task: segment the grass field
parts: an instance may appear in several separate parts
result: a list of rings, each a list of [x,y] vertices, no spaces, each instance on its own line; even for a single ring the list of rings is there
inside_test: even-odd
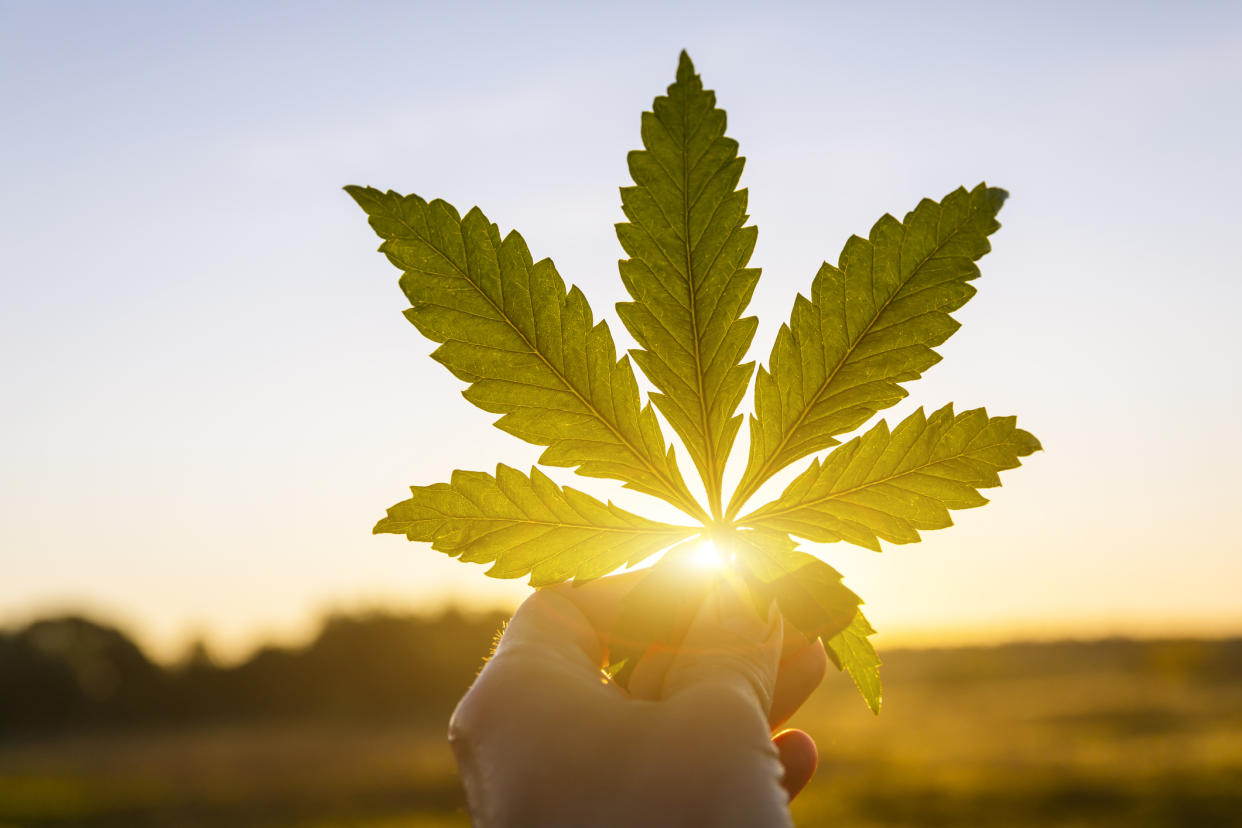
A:
[[[846,680],[834,673],[793,723],[814,734],[821,748],[821,770],[793,807],[799,826],[899,826],[1242,826],[1242,645],[1237,642],[1102,642],[936,651],[901,651],[887,654],[885,711],[871,717]],[[0,740],[0,826],[166,827],[283,826],[290,828],[440,828],[469,825],[439,719],[424,723],[301,723],[203,726],[73,734],[35,740]]]

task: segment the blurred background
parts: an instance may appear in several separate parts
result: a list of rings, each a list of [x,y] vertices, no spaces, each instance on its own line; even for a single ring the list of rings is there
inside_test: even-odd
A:
[[[494,430],[399,312],[406,305],[362,215],[340,187],[367,184],[480,207],[581,287],[619,340],[616,220],[641,113],[672,79],[679,50],[687,48],[741,143],[763,277],[750,308],[761,319],[751,358],[765,360],[774,333],[821,263],[881,216],[985,179],[1012,192],[974,297],[937,365],[886,418],[949,402],[1015,415],[1047,448],[1008,476],[986,509],[954,513],[958,526],[880,555],[843,545],[815,547],[866,600],[885,665],[885,712],[876,719],[835,672],[796,722],[819,739],[824,763],[794,809],[800,825],[1242,825],[1242,534],[1233,513],[1242,495],[1236,237],[1242,222],[1242,6],[1232,2],[613,4],[0,2],[0,229],[0,826],[417,826],[467,824],[443,734],[449,710],[477,670],[503,618],[529,590],[391,536],[371,537],[370,526],[413,485],[446,480],[453,470],[532,465],[540,450]],[[646,497],[560,471],[554,478],[659,517]]]

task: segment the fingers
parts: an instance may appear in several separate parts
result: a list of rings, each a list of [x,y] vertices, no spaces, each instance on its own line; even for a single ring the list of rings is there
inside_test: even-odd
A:
[[[778,728],[796,712],[823,680],[827,670],[828,659],[822,643],[818,638],[811,642],[786,620],[784,632],[784,646],[769,716],[769,724],[772,729]]]
[[[584,681],[598,682],[600,665],[604,657],[604,650],[589,618],[572,602],[552,591],[538,590],[521,604],[509,622],[491,658],[485,666],[484,673],[494,672],[502,666],[509,670],[511,665],[521,664],[520,675],[531,671],[530,665],[537,663],[546,667],[553,664],[559,669],[581,676]]]
[[[587,620],[591,628],[594,642],[589,651],[602,668],[607,655],[607,640],[609,633],[616,625],[621,612],[623,599],[644,575],[645,571],[639,570],[606,577],[575,585],[569,582],[543,588],[539,592],[557,595],[571,603]]]
[[[575,585],[567,583],[541,589],[540,593],[551,593],[567,599],[588,620],[591,631],[587,631],[576,617],[555,619],[560,629],[570,631],[579,648],[588,654],[596,665],[603,666],[611,632],[616,626],[624,598],[644,576],[644,571],[632,571]],[[821,640],[810,641],[786,620],[783,627],[781,653],[768,711],[769,727],[775,730],[791,717],[823,680],[827,670],[828,660]],[[666,695],[665,678],[683,647],[655,644],[639,661],[628,683],[628,691],[634,698],[654,700]],[[728,586],[724,586],[731,604],[728,611],[742,619],[749,617],[759,624],[758,615],[749,603]],[[710,595],[702,607],[712,599]]]
[[[784,772],[781,783],[791,800],[803,789],[813,776],[817,766],[818,758],[817,748],[813,740],[805,731],[790,729],[778,733],[772,740],[777,749]]]
[[[736,692],[757,703],[765,719],[771,707],[779,664],[783,638],[783,625],[780,615],[773,608],[765,621],[731,581],[722,580],[711,591],[696,615],[664,676],[662,696],[671,698],[688,689],[723,688]]]
[[[786,620],[783,631],[783,645],[768,717],[769,727],[774,731],[787,721],[806,701],[822,681],[827,672],[828,658],[820,640],[810,641]],[[656,700],[664,695],[664,678],[678,653],[679,647],[657,644],[650,649],[638,663],[630,679],[627,690],[634,698]]]
[[[636,666],[626,688],[633,698],[648,700],[657,700],[663,696],[665,677],[677,654],[678,648],[672,646],[657,644],[648,649]]]

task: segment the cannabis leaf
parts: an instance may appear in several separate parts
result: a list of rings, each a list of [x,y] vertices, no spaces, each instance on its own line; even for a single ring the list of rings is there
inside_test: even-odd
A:
[[[683,480],[650,406],[640,407],[638,387],[628,359],[616,360],[616,350],[607,323],[595,323],[585,296],[575,287],[568,292],[550,259],[534,262],[522,236],[512,231],[502,240],[497,228],[476,207],[462,219],[450,204],[366,188],[345,188],[369,215],[371,225],[384,242],[379,249],[404,273],[399,283],[412,305],[405,315],[426,337],[442,344],[432,356],[470,386],[463,395],[482,410],[504,414],[495,425],[531,443],[550,447],[539,460],[547,465],[576,467],[582,475],[620,479],[631,488],[661,497],[697,517],[705,517]]]
[[[630,222],[617,225],[617,236],[630,259],[619,262],[622,281],[634,301],[617,304],[618,314],[642,348],[631,354],[659,392],[651,397],[686,446],[700,472],[714,518],[720,518],[721,484],[725,463],[742,418],[733,414],[744,396],[754,363],[741,364],[758,324],[755,317],[740,318],[759,279],[759,270],[746,268],[757,238],[757,228],[746,225],[747,191],[736,189],[744,164],[735,141],[724,136],[726,114],[715,106],[715,93],[704,89],[687,55],[682,52],[675,82],[642,118],[643,150],[629,153],[629,170],[637,186],[621,188],[623,209]]]
[[[742,531],[737,533],[735,548],[738,570],[749,583],[761,606],[765,606],[775,599],[783,615],[811,638],[832,634],[844,628],[857,613],[861,598],[843,585],[841,574],[820,559],[797,550],[797,544],[785,533],[766,531]]]
[[[845,629],[825,641],[826,652],[837,668],[848,672],[873,713],[878,714],[881,706],[882,692],[879,670],[881,662],[869,638],[875,631],[860,610]]]
[[[989,418],[982,408],[954,415],[951,403],[926,418],[921,408],[904,420],[890,433],[885,421],[831,453],[824,461],[816,460],[778,498],[738,521],[740,525],[788,533],[817,542],[847,541],[881,552],[879,538],[898,544],[920,541],[918,530],[940,529],[953,525],[947,510],[976,507],[988,502],[977,489],[1000,486],[999,471],[1019,467],[1019,457],[1029,455],[1041,447],[1030,433],[1017,428],[1013,417]]]
[[[877,411],[895,404],[907,394],[898,383],[915,379],[941,359],[931,348],[944,342],[960,326],[948,314],[963,305],[976,291],[967,282],[980,276],[974,262],[990,249],[987,237],[1001,225],[994,219],[1008,193],[981,184],[969,193],[960,188],[939,203],[925,199],[901,223],[888,214],[875,224],[867,240],[854,236],[846,243],[837,267],[824,263],[812,284],[810,300],[797,296],[789,324],[779,329],[767,370],[761,368],[757,377],[749,462],[730,505],[731,518],[757,489],[777,471],[802,457],[838,443],[834,437],[860,426]]]
[[[487,574],[506,579],[530,574],[531,585],[553,584],[573,578],[587,579],[602,576],[623,565],[633,565],[697,531],[692,527],[679,527],[647,520],[573,489],[560,487],[534,467],[529,477],[501,463],[494,476],[481,472],[455,471],[451,483],[411,488],[412,497],[391,507],[374,531],[404,534],[411,540],[431,542],[433,548],[468,562],[493,563]]]
[[[778,333],[767,365],[757,371],[747,464],[735,492],[725,501],[722,476],[743,417],[737,411],[755,367],[747,358],[757,319],[743,316],[761,272],[747,266],[758,234],[746,215],[747,191],[738,187],[744,162],[725,130],[727,118],[683,51],[674,82],[641,119],[642,148],[628,156],[634,186],[622,188],[621,278],[632,300],[617,305],[618,315],[639,346],[629,354],[656,390],[649,396],[692,458],[708,496],[703,505],[690,492],[650,403],[644,403],[628,356],[618,357],[608,324],[596,321],[583,293],[565,283],[549,259],[535,260],[516,230],[504,235],[477,207],[463,215],[444,201],[353,186],[345,188],[367,214],[385,255],[400,269],[409,320],[438,346],[432,356],[465,383],[465,399],[498,417],[496,427],[545,449],[539,462],[610,480],[674,504],[698,523],[684,527],[653,521],[554,482],[540,471],[454,472],[451,482],[411,488],[412,497],[391,507],[374,532],[401,534],[468,562],[490,563],[489,576],[528,577],[534,586],[590,579],[665,553],[639,582],[621,616],[631,633],[629,651],[613,653],[612,674],[622,681],[643,653],[643,642],[672,641],[703,591],[686,566],[685,540],[709,537],[748,587],[760,612],[775,602],[784,616],[810,638],[822,638],[833,663],[850,674],[873,712],[880,709],[879,659],[868,638],[875,632],[837,570],[799,548],[796,537],[814,543],[845,541],[879,551],[882,544],[917,542],[919,532],[951,526],[949,511],[985,504],[979,489],[1001,485],[998,475],[1041,447],[1012,417],[989,417],[982,408],[955,414],[950,403],[926,417],[921,408],[890,431],[884,421],[842,445],[838,439],[907,395],[904,387],[941,359],[935,351],[959,326],[950,314],[968,301],[1006,192],[983,184],[920,203],[900,221],[886,214],[865,238],[850,237],[835,266],[825,263]],[[782,468],[833,446],[792,481],[778,498],[739,517],[747,501]]]

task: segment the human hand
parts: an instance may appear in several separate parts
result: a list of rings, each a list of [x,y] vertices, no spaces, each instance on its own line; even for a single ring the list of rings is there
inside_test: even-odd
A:
[[[492,657],[453,715],[449,736],[460,768],[472,816],[479,828],[522,826],[789,826],[788,799],[810,780],[817,758],[813,741],[801,730],[770,734],[800,706],[822,679],[828,663],[821,643],[810,643],[773,610],[765,622],[729,580],[719,580],[709,589],[679,648],[648,655],[638,663],[626,691],[601,674],[622,598],[635,581],[626,574],[575,587],[566,585],[539,590],[518,609]]]

